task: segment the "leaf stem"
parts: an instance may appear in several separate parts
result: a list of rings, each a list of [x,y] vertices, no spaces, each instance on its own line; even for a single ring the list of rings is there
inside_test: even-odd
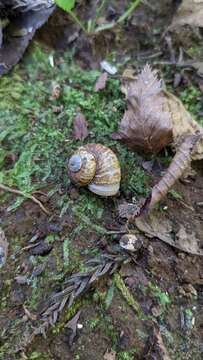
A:
[[[138,7],[142,0],[135,0],[125,12],[122,16],[121,15],[117,21],[118,24],[121,23],[127,19],[136,8],[137,7]]]
[[[74,12],[70,11],[68,12],[73,19],[80,27],[86,34],[87,32],[87,31],[85,27],[79,19],[75,14]]]

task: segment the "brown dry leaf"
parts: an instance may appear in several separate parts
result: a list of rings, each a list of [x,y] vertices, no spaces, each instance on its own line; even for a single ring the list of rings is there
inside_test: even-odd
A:
[[[82,113],[78,112],[76,116],[74,117],[73,122],[73,135],[76,141],[77,140],[83,140],[87,137],[89,133],[87,127],[88,129],[88,123],[85,118],[85,117]]]
[[[164,110],[170,113],[171,123],[172,121],[173,137],[173,147],[177,150],[181,142],[189,135],[194,135],[199,134],[201,135],[192,155],[191,160],[199,160],[203,159],[203,128],[194,120],[189,112],[185,108],[181,101],[174,95],[167,91],[163,91],[165,99],[164,106]]]
[[[0,228],[0,268],[4,266],[6,262],[8,251],[8,242],[5,235],[4,231]]]
[[[199,135],[188,135],[182,143],[178,148],[176,153],[170,165],[165,174],[161,179],[158,184],[155,185],[152,190],[150,196],[150,201],[147,200],[143,207],[141,211],[145,211],[153,208],[159,201],[165,197],[167,193],[172,187],[175,183],[184,173],[189,167],[192,159],[192,155],[195,151],[196,145],[199,141],[200,137]]]
[[[105,89],[108,78],[108,73],[105,72],[101,74],[97,80],[95,84],[94,89],[95,92],[99,92],[101,90]]]
[[[157,325],[154,330],[154,341],[156,349],[157,349],[161,360],[171,360],[171,359],[165,346],[160,330],[158,326],[159,325]]]
[[[177,245],[178,245],[187,252],[189,252],[193,254],[195,254],[199,253],[200,245],[200,241],[196,236],[194,231],[193,231],[190,233],[187,232],[185,228],[182,224],[180,224],[180,228],[178,232],[176,234],[176,241]],[[203,256],[203,252],[202,250],[202,254]]]
[[[185,170],[189,167],[192,160],[198,160],[203,159],[203,128],[195,121],[179,99],[161,87],[161,82],[157,79],[156,72],[151,70],[150,66],[146,65],[140,74],[136,77],[131,73],[123,76],[123,81],[122,90],[126,95],[128,103],[128,108],[121,122],[118,132],[113,134],[113,139],[120,139],[127,143],[128,147],[134,150],[155,153],[159,151],[167,145],[171,145],[176,152],[176,154],[164,176],[156,186],[152,189],[151,198],[148,198],[145,205],[141,210],[149,210],[164,197],[177,180],[182,176]],[[133,215],[138,217],[138,213]]]
[[[77,329],[77,325],[81,312],[80,310],[79,310],[72,319],[67,322],[65,326],[65,328],[69,328],[71,331],[71,333],[69,339],[69,345],[72,346],[74,339],[76,335]]]
[[[140,218],[135,219],[135,224],[140,231],[144,233],[147,237],[151,238],[155,237],[172,246],[182,251],[195,255],[199,255],[203,256],[203,251],[201,248],[201,243],[194,233],[190,234],[187,233],[183,225],[181,223],[179,229],[175,236],[175,241],[174,238],[174,233],[173,224],[167,217],[161,216],[160,212],[153,211],[153,212],[147,215],[139,217]]]
[[[116,352],[114,350],[110,350],[109,352],[108,348],[104,355],[104,360],[116,360]]]
[[[158,152],[172,141],[172,124],[170,118],[170,114],[163,108],[164,98],[158,94],[160,94],[162,89],[161,81],[157,79],[156,71],[152,71],[149,65],[146,65],[140,74],[138,75],[137,80],[131,80],[126,83],[125,88],[121,88],[126,94],[128,104],[128,108],[121,122],[118,133],[118,137],[121,139],[133,150],[154,153]]]
[[[171,28],[173,28],[187,24],[192,26],[203,27],[203,0],[183,0],[180,6],[179,7],[177,12],[172,22]]]
[[[60,84],[56,83],[58,82],[53,81],[52,84],[51,99],[55,100],[59,99],[59,98],[61,94],[61,89]]]

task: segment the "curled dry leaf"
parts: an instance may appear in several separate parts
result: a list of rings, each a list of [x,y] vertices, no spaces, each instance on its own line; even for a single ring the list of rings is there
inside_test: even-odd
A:
[[[192,26],[203,27],[203,1],[201,0],[183,0],[180,5],[174,17],[172,22],[171,27],[172,28],[178,27],[186,24]]]
[[[4,232],[0,227],[0,268],[4,266],[6,262],[8,250],[8,243]]]
[[[114,350],[110,350],[109,352],[108,348],[104,355],[104,360],[116,360],[116,352]]]
[[[165,174],[161,179],[158,184],[155,185],[152,190],[150,196],[150,201],[147,200],[142,210],[147,210],[152,208],[163,198],[164,198],[167,193],[175,183],[184,173],[189,167],[192,159],[192,155],[195,149],[195,147],[200,137],[199,135],[188,135],[179,147],[170,165]]]
[[[126,82],[122,89],[126,94],[128,104],[128,108],[125,112],[118,131],[119,138],[125,142],[132,150],[148,152],[149,153],[157,153],[164,147],[172,142],[172,125],[169,112],[163,110],[164,97],[158,96],[162,90],[161,81],[157,79],[156,71],[152,71],[149,65],[146,65],[142,71],[138,76],[136,80],[130,80]]]
[[[107,80],[108,80],[108,74],[109,73],[105,72],[101,74],[97,80],[94,87],[94,91],[97,92],[101,90],[105,89]]]
[[[194,150],[191,156],[191,160],[199,160],[203,159],[203,128],[194,120],[189,112],[185,108],[181,101],[175,96],[168,91],[164,90],[162,93],[165,99],[164,104],[164,110],[169,112],[172,124],[173,136],[173,141],[172,145],[175,151],[177,151],[180,145],[187,136],[192,135],[199,135],[199,139],[196,143]]]
[[[85,118],[85,117],[82,113],[78,112],[76,116],[74,117],[73,122],[73,135],[76,141],[77,140],[83,140],[87,137],[89,133],[87,127],[88,129],[88,123]]]

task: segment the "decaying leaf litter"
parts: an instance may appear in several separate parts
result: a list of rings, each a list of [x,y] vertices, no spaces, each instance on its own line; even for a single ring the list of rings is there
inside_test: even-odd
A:
[[[80,321],[83,325],[82,330],[78,330],[73,345],[73,353],[69,354],[65,329],[62,321],[67,310],[62,311],[62,317],[47,334],[47,339],[36,338],[28,354],[25,347],[21,349],[28,357],[43,358],[48,343],[51,347],[48,357],[85,358],[87,347],[90,358],[101,358],[112,353],[120,359],[126,358],[133,359],[138,351],[140,357],[153,357],[168,356],[167,351],[160,347],[170,348],[170,340],[176,348],[177,357],[181,359],[183,349],[192,358],[198,357],[200,336],[195,331],[201,324],[201,311],[199,305],[201,298],[201,257],[188,256],[182,252],[177,252],[154,237],[149,241],[134,228],[130,230],[143,241],[143,247],[138,252],[132,264],[123,265],[119,276],[118,269],[113,280],[108,277],[103,278],[113,282],[106,287],[106,280],[96,283],[94,289],[87,293],[86,297],[81,299],[82,303],[76,303],[72,314],[68,313],[64,323],[68,321],[81,310]],[[117,245],[122,232],[126,230],[124,221],[116,217],[116,208],[112,207],[109,201],[103,204],[103,200],[96,199],[84,189],[77,189],[68,184],[68,194],[72,199],[72,204],[64,204],[64,210],[59,207],[56,213],[56,204],[60,199],[67,197],[66,189],[60,188],[57,193],[50,198],[36,193],[36,197],[40,199],[52,213],[52,218],[46,218],[37,207],[26,202],[17,209],[16,213],[6,213],[6,206],[3,206],[3,219],[9,218],[7,225],[3,220],[2,225],[9,240],[9,254],[5,270],[10,266],[11,272],[27,277],[27,285],[11,283],[11,288],[7,281],[2,291],[7,291],[7,297],[2,304],[4,327],[3,337],[4,345],[1,350],[4,358],[11,356],[6,346],[8,337],[12,342],[20,344],[16,328],[21,331],[26,344],[30,324],[37,326],[32,320],[47,304],[47,300],[64,289],[62,265],[62,258],[66,259],[66,269],[69,259],[71,267],[65,276],[68,281],[70,274],[77,273],[77,268],[72,267],[74,262],[73,247],[82,251],[92,246],[92,250],[112,252],[112,241]],[[167,223],[168,216],[173,225],[177,234],[179,241],[189,236],[193,238],[202,233],[201,222],[202,211],[201,204],[201,161],[195,165],[198,175],[196,179],[186,185],[180,182],[175,185],[174,193],[169,193],[167,200],[163,200],[167,207],[164,215]],[[87,226],[92,226],[87,209],[81,217],[80,203],[82,199],[89,202],[96,209],[104,205],[106,214],[96,220],[94,229],[87,231]],[[114,128],[107,132],[106,146],[111,145],[126,162],[123,150],[129,156],[137,157],[123,146],[121,152],[119,142],[110,140],[111,133],[116,131],[125,109],[125,104],[117,116]],[[27,247],[29,239],[31,245],[38,242],[41,247],[50,243],[52,251],[44,257],[35,252],[33,265],[29,262],[31,248],[20,253],[20,248]],[[88,122],[89,136],[85,142],[101,141],[101,138],[94,138],[95,129],[91,117],[82,100],[75,108],[75,113],[79,109]],[[5,300],[9,303],[9,307],[15,311],[10,312],[10,319],[15,319],[16,311],[29,319],[19,325],[14,323],[5,325],[5,315],[8,319],[8,310]],[[106,292],[109,286],[114,289],[111,305],[107,311],[102,310]],[[56,110],[61,114],[63,102],[64,83],[61,83],[62,93],[60,98],[52,100],[54,114]],[[127,193],[128,186],[121,185],[121,203],[125,200],[132,202],[132,194]],[[140,304],[143,314],[140,319],[134,311],[132,304],[133,299]],[[161,329],[162,342],[159,337],[159,328],[162,323],[173,337],[174,333],[177,341],[169,339],[169,335]],[[20,247],[15,248],[12,231],[21,234]],[[47,281],[47,286],[40,296],[35,289]],[[79,228],[73,233],[79,219],[86,223],[86,228]],[[92,257],[91,251],[76,261],[82,266],[84,256],[87,260]],[[34,307],[34,292],[44,302]],[[153,314],[158,327],[144,317],[148,314]],[[58,280],[46,281],[46,272],[50,279],[50,274],[58,275]],[[29,296],[32,301],[22,308],[22,302]],[[97,347],[88,345],[87,338],[96,341]],[[99,91],[101,95],[108,90],[111,79],[109,79],[104,90]],[[114,235],[106,236],[102,227],[109,229]],[[155,172],[155,185],[162,175]],[[135,334],[137,329],[142,331],[142,337]],[[103,336],[109,327],[108,340]],[[99,73],[91,83],[92,90]],[[46,259],[44,264],[39,263],[40,257]],[[178,329],[181,334],[185,333],[184,338],[178,337]],[[74,247],[61,246],[72,242]],[[30,228],[34,217],[36,224]],[[12,265],[10,254],[14,254],[13,261]],[[189,338],[192,331],[194,342]],[[9,182],[10,187],[17,184]],[[72,103],[69,97],[69,109]],[[77,139],[74,148],[79,145]],[[62,213],[61,219],[56,215]],[[92,300],[95,305],[93,313]],[[14,342],[14,331],[17,336]],[[50,76],[53,82],[53,72]],[[175,358],[170,349],[170,355]],[[73,136],[72,125],[70,131]],[[71,154],[72,148],[66,156]],[[46,188],[41,191],[47,193]],[[147,194],[143,194],[143,201]],[[82,272],[88,271],[85,267]],[[123,162],[122,167],[127,167]],[[69,146],[69,142],[63,143]],[[183,193],[183,199],[179,194]],[[86,324],[88,317],[90,322]],[[116,112],[112,111],[113,117]],[[21,185],[20,189],[25,190]],[[140,68],[144,66],[144,61]],[[64,253],[59,253],[63,249]],[[198,307],[193,309],[193,305]]]

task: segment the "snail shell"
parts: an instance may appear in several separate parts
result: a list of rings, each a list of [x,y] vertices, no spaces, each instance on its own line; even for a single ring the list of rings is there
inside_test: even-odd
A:
[[[112,150],[100,144],[88,144],[78,148],[68,161],[68,173],[70,178],[73,183],[80,185],[88,185],[89,190],[101,196],[111,196],[115,195],[118,191],[120,186],[121,174],[120,166],[118,160],[116,156]]]
[[[122,236],[119,243],[122,248],[128,251],[130,251],[134,252],[140,250],[140,249],[143,245],[143,242],[139,239],[133,234],[126,234]]]

